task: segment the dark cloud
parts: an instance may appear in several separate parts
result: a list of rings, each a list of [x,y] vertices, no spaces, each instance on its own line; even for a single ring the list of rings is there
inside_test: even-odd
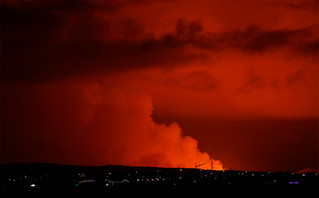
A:
[[[257,71],[253,68],[249,68],[245,76],[243,85],[240,87],[238,91],[241,93],[246,94],[250,93],[251,91],[258,90],[268,87],[277,87],[278,85],[276,79],[272,79],[270,82],[263,73],[259,71],[259,72]]]
[[[248,75],[246,81],[245,87],[247,87],[262,88],[266,86],[262,75],[258,73],[252,68],[250,68],[249,72],[248,70]]]
[[[160,81],[166,85],[167,85],[180,87],[188,89],[204,91],[210,91],[215,89],[218,87],[218,83],[216,79],[209,73],[207,71],[197,70],[193,70],[195,71],[188,72],[184,74],[179,74],[179,75],[175,73],[168,76],[163,79],[160,79],[163,81]]]
[[[243,30],[236,30],[221,33],[205,31],[201,21],[188,21],[184,19],[177,20],[175,31],[164,34],[159,37],[144,33],[144,23],[131,18],[124,19],[116,24],[108,17],[122,6],[130,5],[134,1],[89,1],[83,0],[73,1],[5,1],[1,7],[1,20],[2,26],[1,35],[2,79],[6,81],[36,81],[51,80],[73,76],[78,76],[83,74],[141,69],[148,67],[169,67],[208,57],[213,53],[221,53],[226,50],[237,50],[244,53],[263,53],[284,49],[291,53],[302,56],[318,56],[319,41],[317,31],[318,25],[296,30],[263,30],[256,26],[251,26]],[[145,0],[134,3],[151,3]],[[101,19],[101,15],[106,17]]]
[[[296,9],[309,10],[318,11],[319,1],[317,0],[293,0],[295,1],[289,0],[273,0],[269,1],[268,5],[278,7],[282,7],[290,9]]]
[[[300,81],[303,81],[305,77],[304,78],[305,74],[305,71],[301,69],[298,70],[292,74],[287,76],[286,79],[287,86],[288,85],[290,85]]]
[[[195,28],[190,26],[188,27],[192,33],[190,37],[186,37],[187,39],[183,42],[191,42],[198,47],[205,48],[213,50],[228,49],[234,49],[242,51],[247,53],[262,53],[274,50],[283,49],[288,48],[290,52],[297,53],[301,55],[317,55],[318,51],[318,38],[314,32],[314,30],[318,28],[318,24],[314,26],[295,30],[283,29],[285,30],[263,30],[256,26],[252,26],[248,27],[244,30],[235,30],[230,32],[218,33],[202,32],[201,28],[195,26]],[[198,36],[194,37],[196,32]]]

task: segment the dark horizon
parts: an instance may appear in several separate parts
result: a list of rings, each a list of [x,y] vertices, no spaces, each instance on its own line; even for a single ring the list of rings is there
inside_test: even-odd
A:
[[[263,195],[288,195],[295,196],[314,195],[318,193],[317,188],[319,181],[318,173],[305,172],[301,173],[265,172],[233,171],[234,170],[220,171],[206,170],[191,168],[166,168],[150,167],[106,166],[79,166],[48,164],[13,164],[9,165],[0,165],[1,171],[0,189],[2,195],[7,195],[14,193],[38,193],[43,194],[62,193],[70,193],[74,195],[78,193],[96,193],[108,195],[123,193],[124,192],[144,194],[155,193],[183,193],[214,193],[214,195],[229,195],[250,194],[263,193]]]
[[[265,172],[265,173],[269,172],[273,173],[280,172],[295,173],[299,174],[304,173],[318,173],[319,175],[319,169],[313,168],[306,168],[298,170],[288,170],[290,169],[282,170],[245,170],[241,169],[225,168],[222,170],[204,169],[199,166],[199,167],[188,167],[173,167],[149,166],[133,165],[113,164],[96,165],[90,164],[75,164],[44,162],[31,162],[25,163],[17,162],[13,162],[11,163],[0,163],[0,166],[43,166],[59,166],[80,167],[117,167],[138,168],[152,168],[157,169],[155,168],[164,169],[192,169],[197,170],[218,171],[225,171],[246,172],[244,171],[253,172]]]

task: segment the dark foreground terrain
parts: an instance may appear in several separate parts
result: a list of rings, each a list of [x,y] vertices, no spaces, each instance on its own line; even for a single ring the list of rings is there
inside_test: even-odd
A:
[[[78,166],[47,164],[12,164],[8,165],[1,165],[1,195],[6,196],[19,193],[35,194],[72,194],[76,195],[93,194],[103,194],[108,195],[115,194],[119,195],[138,194],[142,194],[151,196],[167,194],[185,194],[198,196],[201,195],[223,196],[234,195],[252,195],[258,197],[272,195],[288,197],[318,197],[319,193],[319,175],[315,173],[301,173],[303,174],[280,172],[258,172],[236,171],[218,171],[195,169],[167,168],[143,167],[109,166]]]

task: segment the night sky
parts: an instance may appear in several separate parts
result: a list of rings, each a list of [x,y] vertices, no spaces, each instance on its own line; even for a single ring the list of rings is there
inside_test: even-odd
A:
[[[195,164],[207,163],[201,167],[217,169],[277,171],[297,171],[307,168],[319,168],[319,0],[72,0],[1,0],[1,163],[30,163],[37,162],[82,165],[103,165],[110,164],[140,166],[181,167],[193,168]]]

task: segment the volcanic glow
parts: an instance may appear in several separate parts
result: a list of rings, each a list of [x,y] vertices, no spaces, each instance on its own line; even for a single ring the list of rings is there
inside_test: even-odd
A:
[[[173,123],[168,126],[164,124],[158,124],[153,121],[151,115],[153,110],[151,96],[144,94],[126,93],[119,89],[107,89],[103,85],[95,83],[91,84],[60,82],[37,87],[10,88],[12,96],[22,92],[26,95],[19,95],[12,103],[8,100],[8,108],[19,108],[19,115],[15,115],[15,120],[23,125],[8,126],[13,133],[18,133],[21,128],[32,129],[32,133],[27,134],[22,143],[25,147],[25,152],[17,153],[14,157],[22,158],[30,153],[28,161],[36,161],[41,157],[37,155],[37,149],[40,147],[45,155],[50,157],[47,162],[88,165],[117,164],[139,166],[178,167],[194,168],[194,162],[210,162],[210,155],[199,151],[197,141],[191,137],[182,135],[181,130],[177,123]],[[221,164],[217,161],[213,160],[217,170],[221,170]],[[199,168],[210,169],[211,165],[207,163]],[[22,106],[15,107],[18,103]]]
[[[194,168],[196,163],[199,168],[220,170],[229,168],[247,170],[300,170],[306,168],[318,168],[319,77],[319,41],[318,0],[257,0],[182,0],[68,0],[2,0],[1,6],[1,163],[22,162],[48,162],[68,164],[92,165],[116,164],[140,166],[181,167]]]

